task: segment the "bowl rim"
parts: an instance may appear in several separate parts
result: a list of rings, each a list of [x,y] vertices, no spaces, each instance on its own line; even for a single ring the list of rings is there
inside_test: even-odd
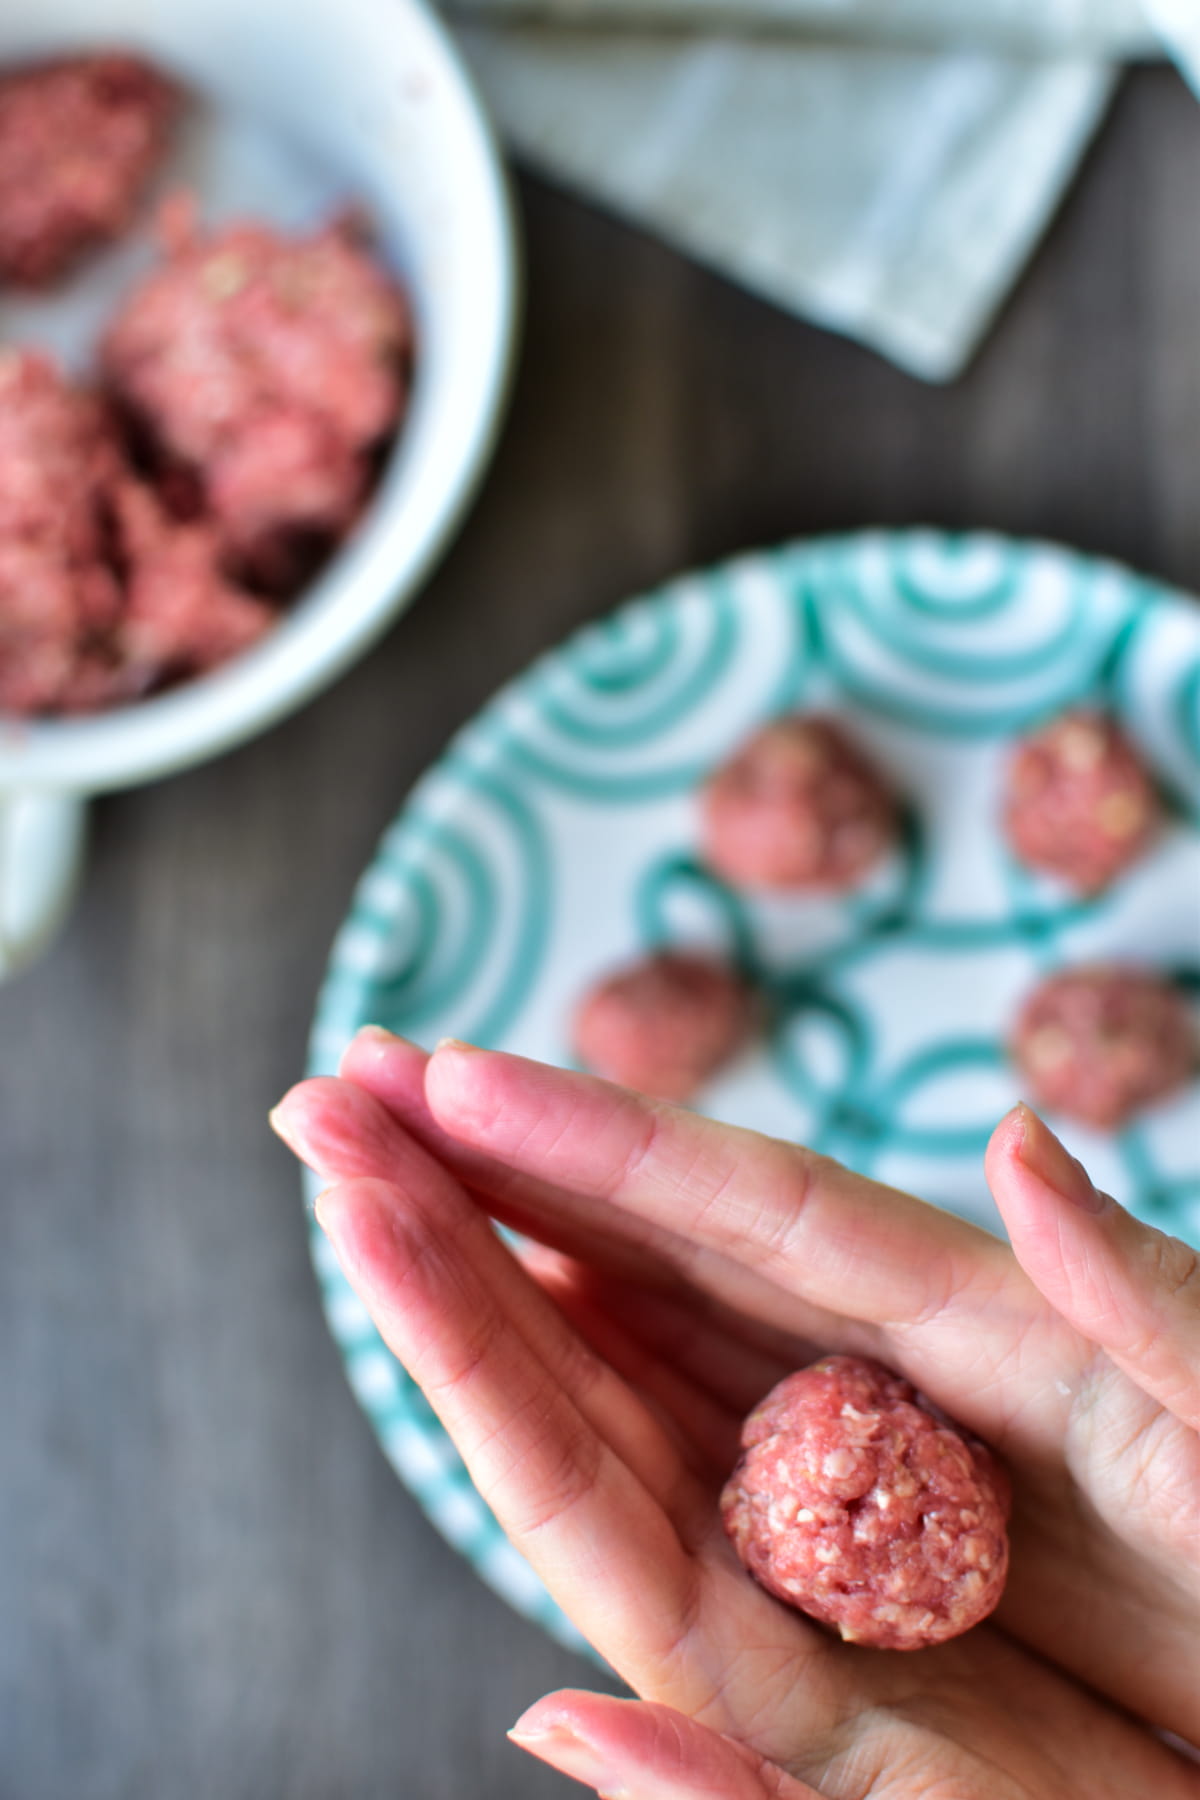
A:
[[[355,533],[267,637],[231,662],[157,696],[87,717],[30,719],[0,714],[0,798],[6,790],[88,795],[157,780],[231,750],[300,708],[356,662],[416,598],[478,489],[497,440],[511,386],[521,305],[520,247],[512,192],[494,130],[462,57],[443,23],[424,0],[377,0],[393,31],[402,13],[421,53],[434,63],[444,98],[443,119],[455,114],[454,127],[471,194],[479,262],[472,272],[473,365],[478,376],[468,411],[459,406],[452,451],[443,446],[437,467],[389,510],[388,490],[408,468],[403,432],[371,505]],[[394,538],[398,522],[410,527],[398,563]],[[413,412],[423,403],[419,373]]]

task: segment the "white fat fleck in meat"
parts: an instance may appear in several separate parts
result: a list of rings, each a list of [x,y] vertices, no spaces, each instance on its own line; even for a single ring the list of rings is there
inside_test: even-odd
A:
[[[822,1473],[828,1478],[835,1481],[842,1481],[855,1474],[859,1466],[859,1459],[849,1448],[839,1448],[827,1453],[822,1460]]]

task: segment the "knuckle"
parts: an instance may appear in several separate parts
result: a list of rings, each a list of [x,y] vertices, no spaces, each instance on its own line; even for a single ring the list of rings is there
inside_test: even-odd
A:
[[[557,1526],[595,1490],[604,1449],[599,1439],[583,1421],[567,1419],[557,1412],[540,1421],[521,1445],[520,1457],[509,1467],[508,1474],[520,1477],[537,1471],[523,1502],[507,1510],[517,1533],[523,1539],[533,1538]]]
[[[1151,1234],[1147,1243],[1150,1281],[1157,1291],[1200,1312],[1200,1253],[1181,1240],[1155,1229]]]

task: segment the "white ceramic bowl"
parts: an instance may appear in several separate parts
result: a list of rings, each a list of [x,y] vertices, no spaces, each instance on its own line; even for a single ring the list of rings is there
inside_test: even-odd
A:
[[[400,269],[416,308],[418,355],[411,407],[368,514],[349,542],[260,644],[224,668],[161,696],[91,718],[0,723],[0,973],[19,964],[47,940],[70,899],[87,794],[155,779],[222,752],[280,719],[336,677],[374,641],[412,596],[454,528],[490,449],[505,392],[515,313],[514,246],[505,185],[490,132],[445,32],[419,0],[39,0],[38,6],[0,9],[0,63],[108,44],[137,49],[177,73],[216,106],[212,137],[192,146],[194,178],[203,203],[214,183],[222,211],[229,212],[264,179],[257,149],[244,171],[221,138],[222,118],[253,121],[296,151],[321,181],[365,203],[387,257]],[[307,193],[303,166],[282,211]]]

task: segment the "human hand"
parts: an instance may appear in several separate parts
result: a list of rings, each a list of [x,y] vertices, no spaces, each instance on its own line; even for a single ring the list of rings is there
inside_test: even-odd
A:
[[[426,1074],[423,1052],[364,1033],[344,1065],[355,1083],[305,1083],[280,1108],[283,1132],[322,1172],[348,1178],[322,1204],[328,1230],[395,1350],[428,1388],[497,1514],[592,1640],[641,1692],[677,1705],[835,1793],[927,1793],[931,1772],[954,1777],[957,1792],[1073,1793],[1053,1759],[1060,1743],[1087,1744],[1078,1792],[1134,1791],[1150,1779],[1196,1793],[1195,1775],[991,1629],[909,1658],[843,1650],[747,1583],[713,1524],[712,1487],[732,1462],[737,1417],[783,1372],[820,1346],[882,1355],[1006,1453],[1013,1467],[1034,1576],[1064,1535],[1061,1488],[1078,1482],[1045,1421],[1046,1387],[1092,1371],[1069,1358],[1071,1325],[1036,1346],[1054,1373],[1013,1364],[1012,1330],[1028,1356],[1043,1304],[995,1239],[788,1148],[643,1103],[601,1084],[478,1052],[442,1051]],[[445,1168],[423,1158],[400,1119],[457,1168],[492,1209],[602,1266],[606,1275],[541,1255],[539,1273],[578,1329],[532,1357],[554,1393],[532,1386],[513,1420],[516,1379],[480,1399],[483,1369],[530,1359],[529,1320],[545,1331],[547,1302],[502,1248]],[[601,1599],[589,1584],[590,1557],[537,1552],[560,1539],[560,1507],[539,1518],[549,1493],[560,1497],[603,1450],[635,1483],[604,1498],[591,1478],[566,1510],[604,1529],[610,1576]],[[1124,1634],[1144,1662],[1162,1625],[1155,1588],[1177,1547],[1154,1542],[1120,1595]],[[501,1312],[412,1302],[415,1278],[439,1275],[460,1298],[470,1270]],[[1088,1585],[1094,1521],[1061,1582],[1105,1612]],[[1002,1188],[1034,1180],[1011,1143],[1000,1147]],[[578,1412],[583,1392],[606,1394],[613,1430]],[[514,1454],[537,1421],[549,1471]],[[673,1566],[678,1586],[657,1605],[643,1568],[648,1553],[659,1581]],[[1184,1674],[1163,1723],[1184,1723],[1194,1683]],[[665,1491],[639,1465],[665,1415],[668,1435],[651,1457]],[[675,1675],[664,1677],[661,1631],[692,1620],[667,1659]],[[684,1270],[689,1284],[668,1296],[643,1284]],[[1164,1621],[1189,1650],[1184,1606]],[[435,1192],[451,1233],[436,1231],[429,1198]],[[1167,1757],[1167,1763],[1134,1771],[1127,1757]],[[1017,1608],[1038,1629],[1052,1608]],[[453,1379],[444,1360],[476,1346]],[[966,1321],[957,1300],[963,1282],[972,1288]],[[840,1287],[846,1313],[829,1312]],[[1122,1657],[1105,1660],[1126,1681]]]

